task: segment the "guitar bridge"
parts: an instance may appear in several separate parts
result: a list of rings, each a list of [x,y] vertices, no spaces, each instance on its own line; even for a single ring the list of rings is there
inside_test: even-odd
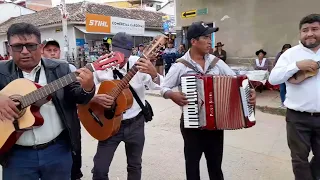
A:
[[[103,123],[102,122],[98,117],[96,114],[95,116],[95,114],[91,108],[88,109],[88,110],[91,115],[96,122],[102,127],[103,127]]]

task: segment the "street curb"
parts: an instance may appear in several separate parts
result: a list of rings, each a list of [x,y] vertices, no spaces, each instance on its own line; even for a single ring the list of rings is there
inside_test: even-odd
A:
[[[273,107],[265,106],[256,105],[256,109],[260,110],[260,111],[265,113],[277,115],[284,116],[286,115],[286,109],[278,108]],[[150,92],[148,93],[147,91],[146,95],[150,96],[159,97],[163,97],[159,94],[151,93]]]

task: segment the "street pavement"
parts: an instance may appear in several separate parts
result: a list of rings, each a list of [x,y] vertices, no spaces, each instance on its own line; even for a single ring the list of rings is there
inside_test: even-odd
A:
[[[223,171],[226,180],[293,180],[293,175],[290,160],[290,154],[286,140],[285,122],[284,117],[263,113],[257,110],[256,115],[257,123],[253,128],[230,131],[225,131],[225,136],[223,164]],[[166,100],[160,97],[148,96],[147,99],[151,104],[155,113],[154,120],[146,124],[145,128],[146,132],[146,139],[143,157],[143,180],[185,180],[185,175],[183,149],[183,142],[179,127],[179,120],[181,111],[179,107],[169,100]],[[82,131],[83,153],[83,166],[82,170],[84,174],[83,180],[88,180],[92,178],[91,170],[93,163],[92,159],[96,151],[96,147],[97,141],[92,138],[83,127]],[[123,142],[121,143],[116,152],[110,168],[110,180],[126,180],[126,159]],[[204,157],[200,161],[201,180],[209,180],[206,168],[206,163]]]

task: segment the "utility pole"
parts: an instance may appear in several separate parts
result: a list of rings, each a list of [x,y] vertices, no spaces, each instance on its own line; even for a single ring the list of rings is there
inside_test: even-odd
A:
[[[61,12],[62,22],[62,26],[64,41],[64,46],[63,50],[64,54],[64,59],[68,61],[69,63],[71,60],[71,58],[69,58],[69,45],[68,36],[67,25],[67,21],[69,14],[67,11],[66,6],[65,0],[61,0],[59,7],[59,8]]]

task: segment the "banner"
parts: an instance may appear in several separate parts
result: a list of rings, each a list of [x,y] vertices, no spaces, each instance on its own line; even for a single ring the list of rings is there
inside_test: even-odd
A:
[[[115,17],[99,15],[95,14],[86,14],[86,31],[89,32],[98,32],[102,33],[115,34],[119,32],[125,32],[131,35],[135,35],[135,36],[139,35],[143,35],[145,31],[145,21],[141,20],[130,19],[124,18]]]

